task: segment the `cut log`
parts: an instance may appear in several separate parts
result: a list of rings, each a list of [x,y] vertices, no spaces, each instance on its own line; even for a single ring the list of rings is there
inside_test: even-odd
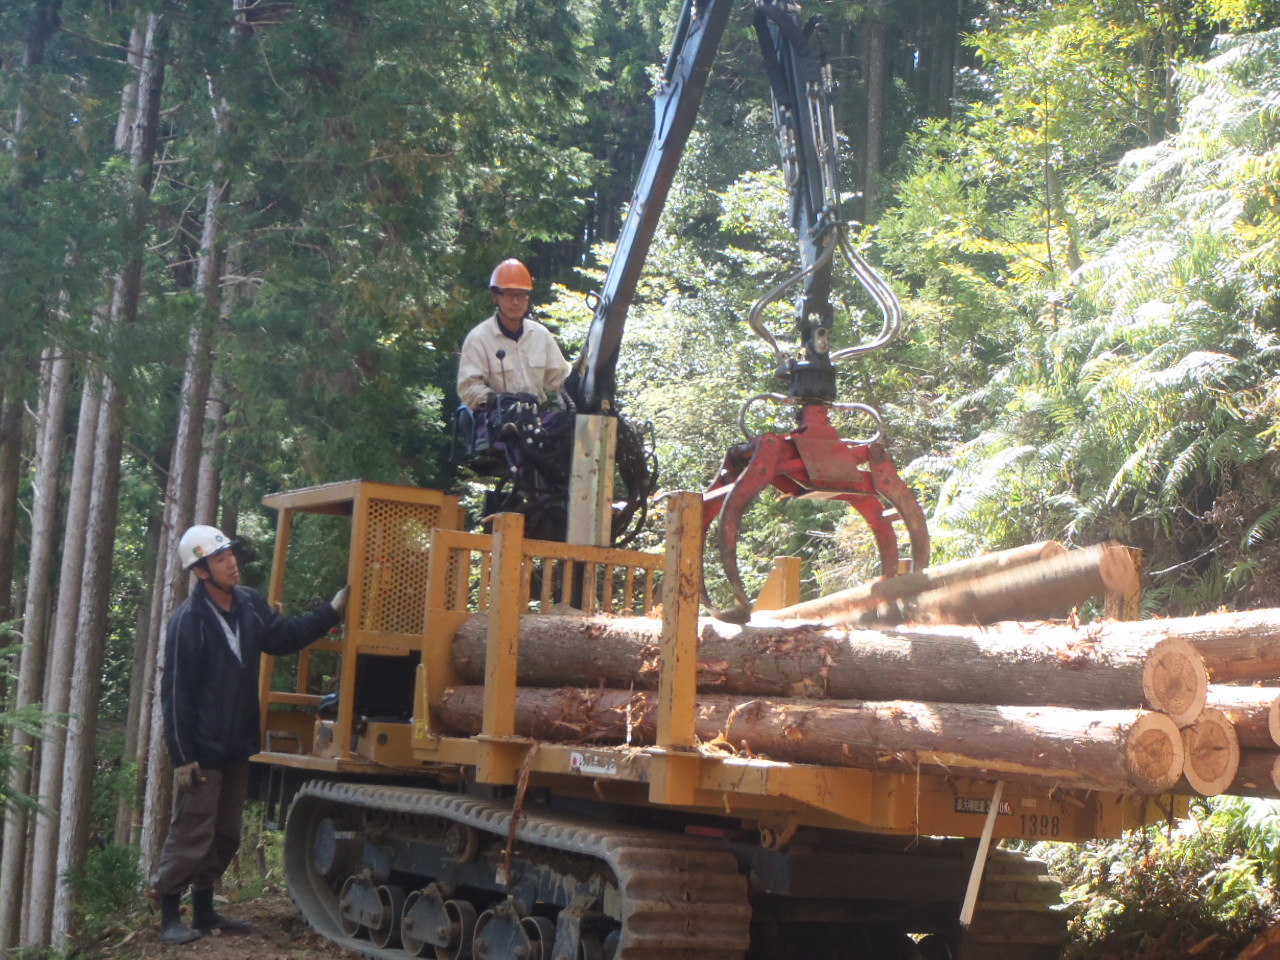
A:
[[[1206,709],[1196,721],[1182,729],[1184,749],[1184,773],[1188,784],[1198,793],[1205,796],[1215,796],[1225,792],[1233,781],[1238,771],[1241,750],[1235,728],[1225,714],[1215,709]]]
[[[919,571],[880,579],[782,609],[767,611],[763,615],[771,619],[782,620],[792,619],[824,621],[835,624],[843,623],[853,614],[942,587],[975,580],[994,573],[1065,555],[1068,549],[1057,541],[1046,541],[998,552],[951,562]]]
[[[1135,585],[1138,574],[1129,550],[1119,544],[1109,543],[1072,551],[968,581],[947,585],[849,614],[843,620],[852,625],[920,623],[992,624],[999,621],[1034,619],[1067,612],[1072,607],[1100,595],[1126,592]]]
[[[934,772],[993,779],[1015,780],[1126,793],[1166,792],[1182,776],[1183,746],[1177,726],[1165,715],[1137,710],[1103,711],[906,702],[873,703],[854,701],[775,701],[711,695],[699,697],[695,730],[702,743],[781,761],[899,771],[930,767]],[[576,743],[650,745],[654,740],[656,694],[615,690],[517,690],[516,728],[520,736]],[[480,732],[485,693],[480,686],[450,688],[432,709],[433,717],[462,736]]]
[[[1214,614],[1198,617],[1180,618],[1170,629],[1177,630],[1201,652],[1213,682],[1263,681],[1280,678],[1280,610],[1264,610]]]
[[[1231,795],[1261,798],[1280,799],[1280,752],[1275,749],[1242,748],[1236,775],[1229,787],[1222,792]]]
[[[1280,741],[1280,687],[1247,687],[1218,684],[1211,684],[1208,691],[1206,705],[1224,713],[1234,726],[1242,748],[1257,748],[1275,750]]]
[[[1175,637],[1101,644],[1068,630],[1066,644],[973,628],[948,628],[948,634],[887,633],[796,623],[733,625],[707,618],[699,621],[698,690],[764,696],[845,698],[1117,709],[1142,707],[1167,713],[1181,726],[1195,720],[1204,708],[1207,678],[1198,653]],[[521,618],[518,685],[529,687],[559,687],[578,684],[624,687],[655,687],[660,668],[660,621],[646,618],[569,617],[544,615]],[[483,683],[486,631],[485,614],[465,620],[455,635],[451,652],[461,683]]]
[[[1107,642],[1115,638],[1155,638],[1170,636],[1186,640],[1201,652],[1212,683],[1269,681],[1280,679],[1280,608],[1249,611],[1219,613],[1188,617],[1138,621],[1110,622],[1078,628],[1100,641]],[[1062,626],[1023,624],[1018,629],[1041,636],[1071,630]]]

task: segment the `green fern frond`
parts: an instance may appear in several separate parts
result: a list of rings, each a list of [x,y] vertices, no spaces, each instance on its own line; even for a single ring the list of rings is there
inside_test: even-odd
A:
[[[1153,370],[1146,379],[1147,386],[1154,391],[1188,388],[1198,391],[1219,385],[1229,375],[1236,365],[1236,358],[1226,354],[1210,351],[1194,351],[1183,356],[1174,365],[1162,370]]]
[[[1258,576],[1264,569],[1263,565],[1257,560],[1247,558],[1239,559],[1226,571],[1223,579],[1225,586],[1237,590],[1250,584],[1256,580]]]
[[[1126,489],[1133,487],[1145,488],[1153,481],[1151,454],[1160,446],[1157,442],[1149,441],[1138,446],[1125,460],[1116,471],[1109,484],[1106,496],[1107,502],[1113,504],[1118,502]]]
[[[1183,491],[1183,486],[1196,470],[1203,468],[1208,446],[1206,439],[1201,437],[1186,447],[1174,457],[1165,475],[1159,495],[1165,501],[1176,500]]]
[[[1267,511],[1250,525],[1245,532],[1242,545],[1246,550],[1256,546],[1267,537],[1272,535],[1280,524],[1280,505]]]

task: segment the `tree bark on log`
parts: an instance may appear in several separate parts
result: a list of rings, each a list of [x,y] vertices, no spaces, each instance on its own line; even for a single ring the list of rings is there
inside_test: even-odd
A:
[[[1205,710],[1195,722],[1182,729],[1184,752],[1184,772],[1187,783],[1198,793],[1205,796],[1215,796],[1227,791],[1238,772],[1241,750],[1235,727],[1222,711],[1210,708]]]
[[[1176,637],[1100,644],[1068,631],[1069,643],[1046,642],[1040,638],[957,628],[946,635],[890,634],[804,624],[753,624],[738,626],[706,618],[699,621],[698,682],[699,691],[768,696],[1065,706],[1092,709],[1145,708],[1167,713],[1181,726],[1194,721],[1204,709],[1207,680],[1201,659],[1189,645]],[[539,615],[522,617],[520,631],[519,685],[530,687],[559,687],[572,684],[654,688],[660,671],[660,621],[649,618],[578,617]],[[483,683],[486,640],[486,615],[479,614],[462,623],[453,641],[453,660],[462,683]]]
[[[988,624],[1006,620],[1027,620],[1050,616],[1100,595],[1125,592],[1134,586],[1138,574],[1129,550],[1117,544],[1102,544],[995,573],[973,580],[952,584],[850,614],[843,621],[852,625],[925,623]]]
[[[1109,622],[1076,629],[1055,625],[1021,624],[1017,629],[1041,637],[1063,634],[1078,636],[1086,632],[1092,638],[1105,643],[1117,638],[1134,639],[1140,637],[1152,640],[1162,637],[1177,637],[1191,643],[1202,655],[1212,683],[1269,681],[1280,678],[1280,608],[1219,613],[1187,617],[1138,621]]]
[[[1280,609],[1215,614],[1163,622],[1172,623],[1203,655],[1212,682],[1250,682],[1280,679]]]
[[[767,618],[777,620],[817,620],[835,624],[845,623],[853,614],[947,586],[978,579],[994,573],[1019,567],[1068,553],[1064,545],[1055,541],[1046,541],[926,568],[920,571],[880,579],[785,608],[763,613]]]
[[[1247,687],[1211,684],[1208,691],[1206,705],[1225,714],[1234,726],[1242,748],[1256,748],[1275,750],[1280,743],[1280,687]]]
[[[746,699],[713,694],[699,697],[694,730],[704,745],[774,760],[880,770],[916,771],[924,765],[940,773],[1131,793],[1162,793],[1182,777],[1183,747],[1177,726],[1166,715],[1139,710],[1075,710],[1051,707],[996,707],[980,704]],[[574,743],[652,745],[656,721],[657,695],[641,691],[524,688],[516,693],[516,732],[523,736]],[[484,706],[483,686],[451,687],[432,709],[434,716],[460,735],[479,734]]]
[[[1240,759],[1235,777],[1229,787],[1222,792],[1229,795],[1273,799],[1280,799],[1280,750],[1274,749],[1242,748]]]

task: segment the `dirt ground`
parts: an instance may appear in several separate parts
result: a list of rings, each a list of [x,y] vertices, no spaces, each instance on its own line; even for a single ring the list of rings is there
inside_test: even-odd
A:
[[[128,929],[117,928],[102,935],[96,942],[83,945],[82,960],[354,960],[363,955],[336,946],[311,930],[286,892],[272,887],[260,899],[227,905],[218,903],[218,910],[229,917],[251,921],[253,928],[248,934],[206,936],[183,946],[166,945],[159,940],[158,912],[131,922]],[[189,922],[188,908],[184,905],[184,918]]]

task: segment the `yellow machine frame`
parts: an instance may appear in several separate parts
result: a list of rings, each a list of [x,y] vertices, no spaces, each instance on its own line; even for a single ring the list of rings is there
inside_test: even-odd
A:
[[[666,551],[655,553],[524,539],[521,514],[494,516],[491,534],[465,533],[458,498],[440,492],[356,480],[270,495],[263,502],[279,511],[269,600],[280,607],[294,513],[347,515],[351,522],[348,576],[352,589],[340,638],[322,640],[298,655],[293,690],[272,690],[273,658],[266,658],[262,675],[264,750],[255,760],[327,775],[461,778],[497,785],[533,784],[622,804],[653,804],[731,816],[758,830],[766,843],[781,845],[802,824],[903,835],[979,836],[988,820],[995,783],[929,772],[905,773],[798,764],[702,752],[694,735],[702,547],[700,495],[684,493],[667,498]],[[662,633],[656,746],[646,748],[582,746],[531,740],[514,733],[520,619],[525,614],[549,611],[569,598],[569,584],[576,584],[583,611],[650,616],[661,603]],[[991,835],[997,838],[1073,841],[1109,837],[1176,812],[1175,801],[1005,783]],[[458,681],[451,658],[452,639],[462,621],[482,611],[488,614],[483,732],[473,737],[452,736],[434,720],[429,706]],[[366,653],[409,657],[418,652],[411,723],[364,721],[353,710],[357,661]],[[322,720],[315,714],[323,695],[312,690],[314,650],[338,653],[336,719]],[[780,608],[799,599],[799,560],[781,557],[756,609]]]

